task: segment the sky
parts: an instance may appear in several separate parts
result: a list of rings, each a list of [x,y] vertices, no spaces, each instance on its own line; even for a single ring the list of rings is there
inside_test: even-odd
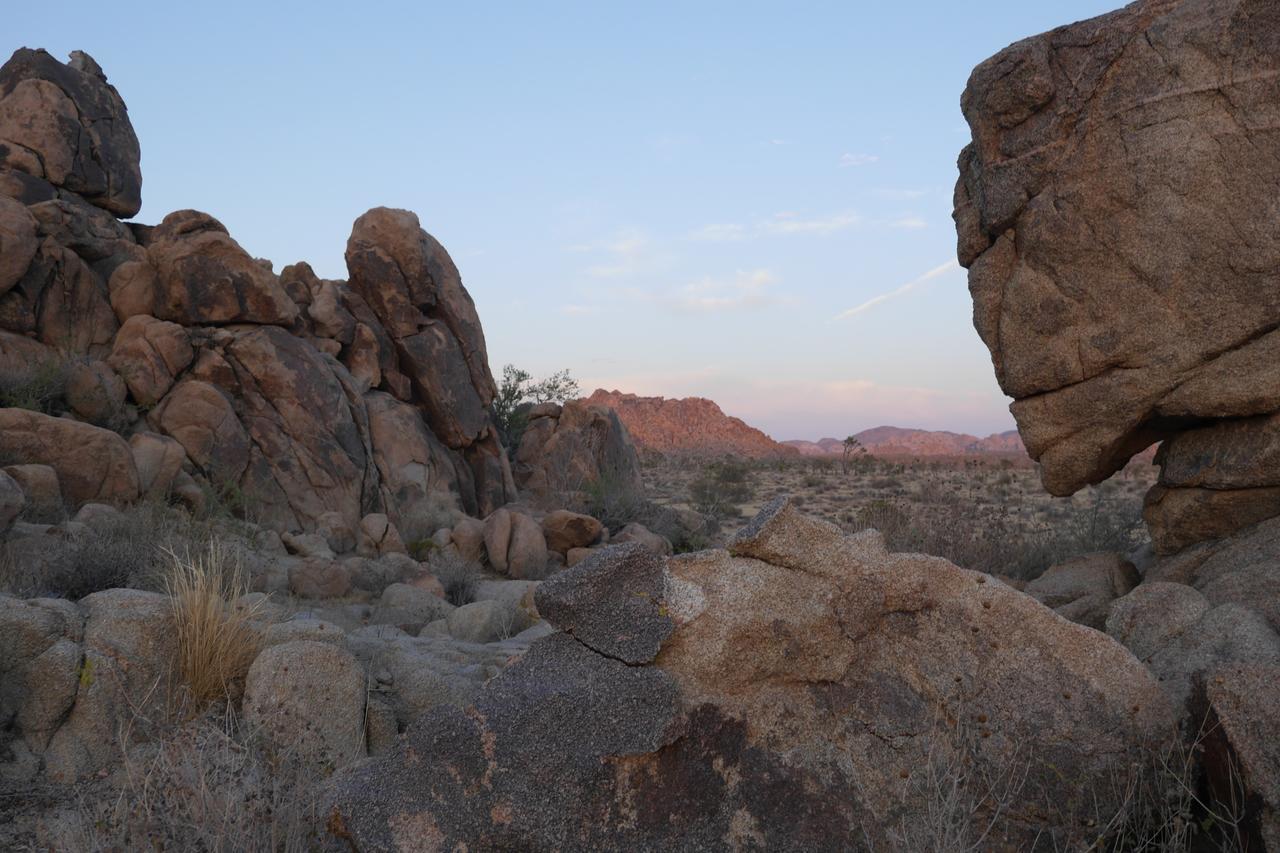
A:
[[[307,259],[322,277],[346,278],[343,252],[353,219],[374,205],[408,208],[449,249],[480,312],[494,373],[511,362],[539,377],[567,367],[582,385],[669,397],[704,396],[778,439],[838,437],[883,424],[988,434],[1014,426],[985,350],[973,329],[965,273],[956,265],[951,206],[958,152],[969,139],[958,101],[972,66],[1020,38],[1114,9],[1120,2],[988,0],[981,9],[955,2],[340,3],[108,3],[61,0],[54,6],[25,3],[5,11],[10,47],[43,47],[63,60],[75,48],[92,54],[125,99],[142,148],[144,223],[186,207],[213,213],[249,253],[283,265]]]

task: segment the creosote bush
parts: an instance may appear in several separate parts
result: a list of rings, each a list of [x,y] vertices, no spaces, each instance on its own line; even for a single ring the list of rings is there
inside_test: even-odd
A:
[[[689,489],[691,504],[697,510],[719,519],[735,517],[739,514],[741,504],[751,499],[754,493],[750,468],[745,462],[727,458],[706,466],[699,477],[690,483]]]
[[[441,583],[448,601],[455,606],[462,606],[473,602],[482,576],[480,566],[466,560],[451,548],[433,550],[428,556],[427,562],[433,576]]]
[[[235,603],[248,589],[242,565],[234,553],[218,540],[212,540],[204,550],[180,554],[170,550],[167,555],[171,565],[165,581],[166,590],[172,601],[174,623],[178,643],[179,669],[186,689],[197,706],[220,700],[235,701],[242,693],[248,670],[259,650],[259,636],[253,622],[261,603]]]
[[[65,397],[69,376],[69,363],[66,359],[54,358],[33,364],[9,365],[0,370],[0,408],[20,408],[56,416],[66,410]]]

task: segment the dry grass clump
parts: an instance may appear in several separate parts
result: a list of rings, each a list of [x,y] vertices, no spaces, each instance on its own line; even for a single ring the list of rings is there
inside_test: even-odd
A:
[[[253,623],[261,603],[233,606],[234,600],[247,593],[247,584],[241,563],[224,544],[215,539],[201,552],[181,554],[168,550],[172,565],[166,579],[166,590],[172,599],[174,623],[178,642],[178,668],[191,699],[201,707],[213,701],[239,699],[248,670],[259,650],[259,635]]]
[[[1207,794],[1201,769],[1205,743],[1212,733],[1205,724],[1190,737],[1175,736],[1165,743],[1150,743],[1126,756],[1117,757],[1099,779],[1065,780],[1056,767],[1043,765],[1035,754],[1018,752],[1001,767],[982,761],[977,739],[960,727],[932,742],[925,760],[903,781],[902,802],[915,804],[909,815],[886,829],[887,844],[875,845],[867,832],[867,847],[904,853],[926,850],[941,853],[967,853],[1006,846],[1011,834],[1026,834],[1025,815],[1015,815],[1014,801],[1035,801],[1034,822],[1040,827],[1033,848],[1058,851],[1121,851],[1137,853],[1243,853],[1251,848],[1244,827],[1244,794],[1236,768],[1230,768],[1231,788],[1224,799]]]
[[[478,584],[482,578],[482,571],[480,566],[463,558],[454,549],[436,549],[429,554],[427,562],[432,574],[444,588],[446,599],[456,607],[475,602]]]
[[[120,766],[114,776],[83,792],[72,819],[60,821],[59,838],[45,839],[51,849],[82,850],[196,850],[220,853],[300,853],[321,848],[323,828],[317,785],[310,770],[295,754],[270,747],[266,739],[225,708],[211,708],[207,713],[167,730],[161,737],[142,744],[125,745]]]
[[[63,358],[54,358],[32,364],[13,364],[0,371],[0,408],[21,408],[52,415],[61,414],[65,409],[65,396],[69,379],[70,362]]]

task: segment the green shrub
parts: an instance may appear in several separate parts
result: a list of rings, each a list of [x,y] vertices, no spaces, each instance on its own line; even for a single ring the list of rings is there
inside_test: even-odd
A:
[[[447,600],[455,606],[462,606],[474,601],[482,574],[480,566],[463,558],[454,549],[436,549],[430,553],[427,562],[432,574],[443,586]]]
[[[754,492],[749,465],[736,460],[727,459],[705,466],[699,477],[692,481],[689,486],[691,504],[697,510],[718,519],[736,517],[740,511],[740,504],[750,500]]]

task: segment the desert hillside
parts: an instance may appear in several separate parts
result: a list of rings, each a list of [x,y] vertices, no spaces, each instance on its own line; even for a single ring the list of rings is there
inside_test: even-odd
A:
[[[1016,457],[1025,457],[1025,450],[1016,430],[993,434],[984,438],[961,433],[882,426],[854,433],[853,437],[867,453],[879,456],[910,456],[914,457],[1001,454]],[[787,440],[782,442],[785,446],[793,447],[805,456],[838,456],[844,453],[843,439],[824,438],[817,441]]]
[[[1017,41],[967,69],[1059,5],[994,3],[977,10],[939,3],[926,13],[892,4],[701,15],[699,9],[600,4],[582,15],[443,5],[386,16],[313,4],[304,23],[263,3],[244,10],[168,4],[162,29],[141,9],[15,5],[5,13],[13,42],[112,40],[113,83],[92,55],[19,48],[0,68],[0,851],[387,851],[757,851],[1278,853],[1280,833],[1280,6],[1267,0],[1151,0]],[[658,381],[745,382],[786,413],[810,400],[887,414],[1009,405],[1019,431],[985,436],[884,426],[818,442],[778,442],[702,397],[670,400],[601,390],[582,400],[568,369],[539,380],[511,363],[495,378],[480,306],[507,348]],[[254,256],[313,203],[344,225],[317,266]],[[240,215],[143,208],[143,141],[163,182],[147,198],[219,199]],[[929,164],[954,179],[955,93],[969,131],[953,193],[926,189]],[[971,394],[944,338],[959,326],[989,394]],[[853,363],[927,375],[932,387],[846,379]],[[875,276],[933,252],[949,261],[895,286]],[[242,117],[259,101],[300,121],[271,129]],[[955,206],[945,238],[908,204]],[[294,193],[266,190],[296,160],[312,170]],[[431,213],[377,206],[355,217],[343,205],[388,195]],[[310,103],[343,114],[312,140]],[[811,141],[861,136],[884,147],[844,150]],[[928,132],[894,143],[904,108]],[[813,212],[829,194],[868,208]],[[630,225],[645,207],[661,215],[663,229]],[[945,285],[973,314],[933,297]]]
[[[726,415],[714,401],[702,398],[669,399],[661,397],[643,397],[622,392],[598,389],[585,400],[591,404],[603,405],[615,411],[626,427],[638,449],[667,455],[708,457],[732,455],[756,459],[794,456],[797,452],[737,418]]]

